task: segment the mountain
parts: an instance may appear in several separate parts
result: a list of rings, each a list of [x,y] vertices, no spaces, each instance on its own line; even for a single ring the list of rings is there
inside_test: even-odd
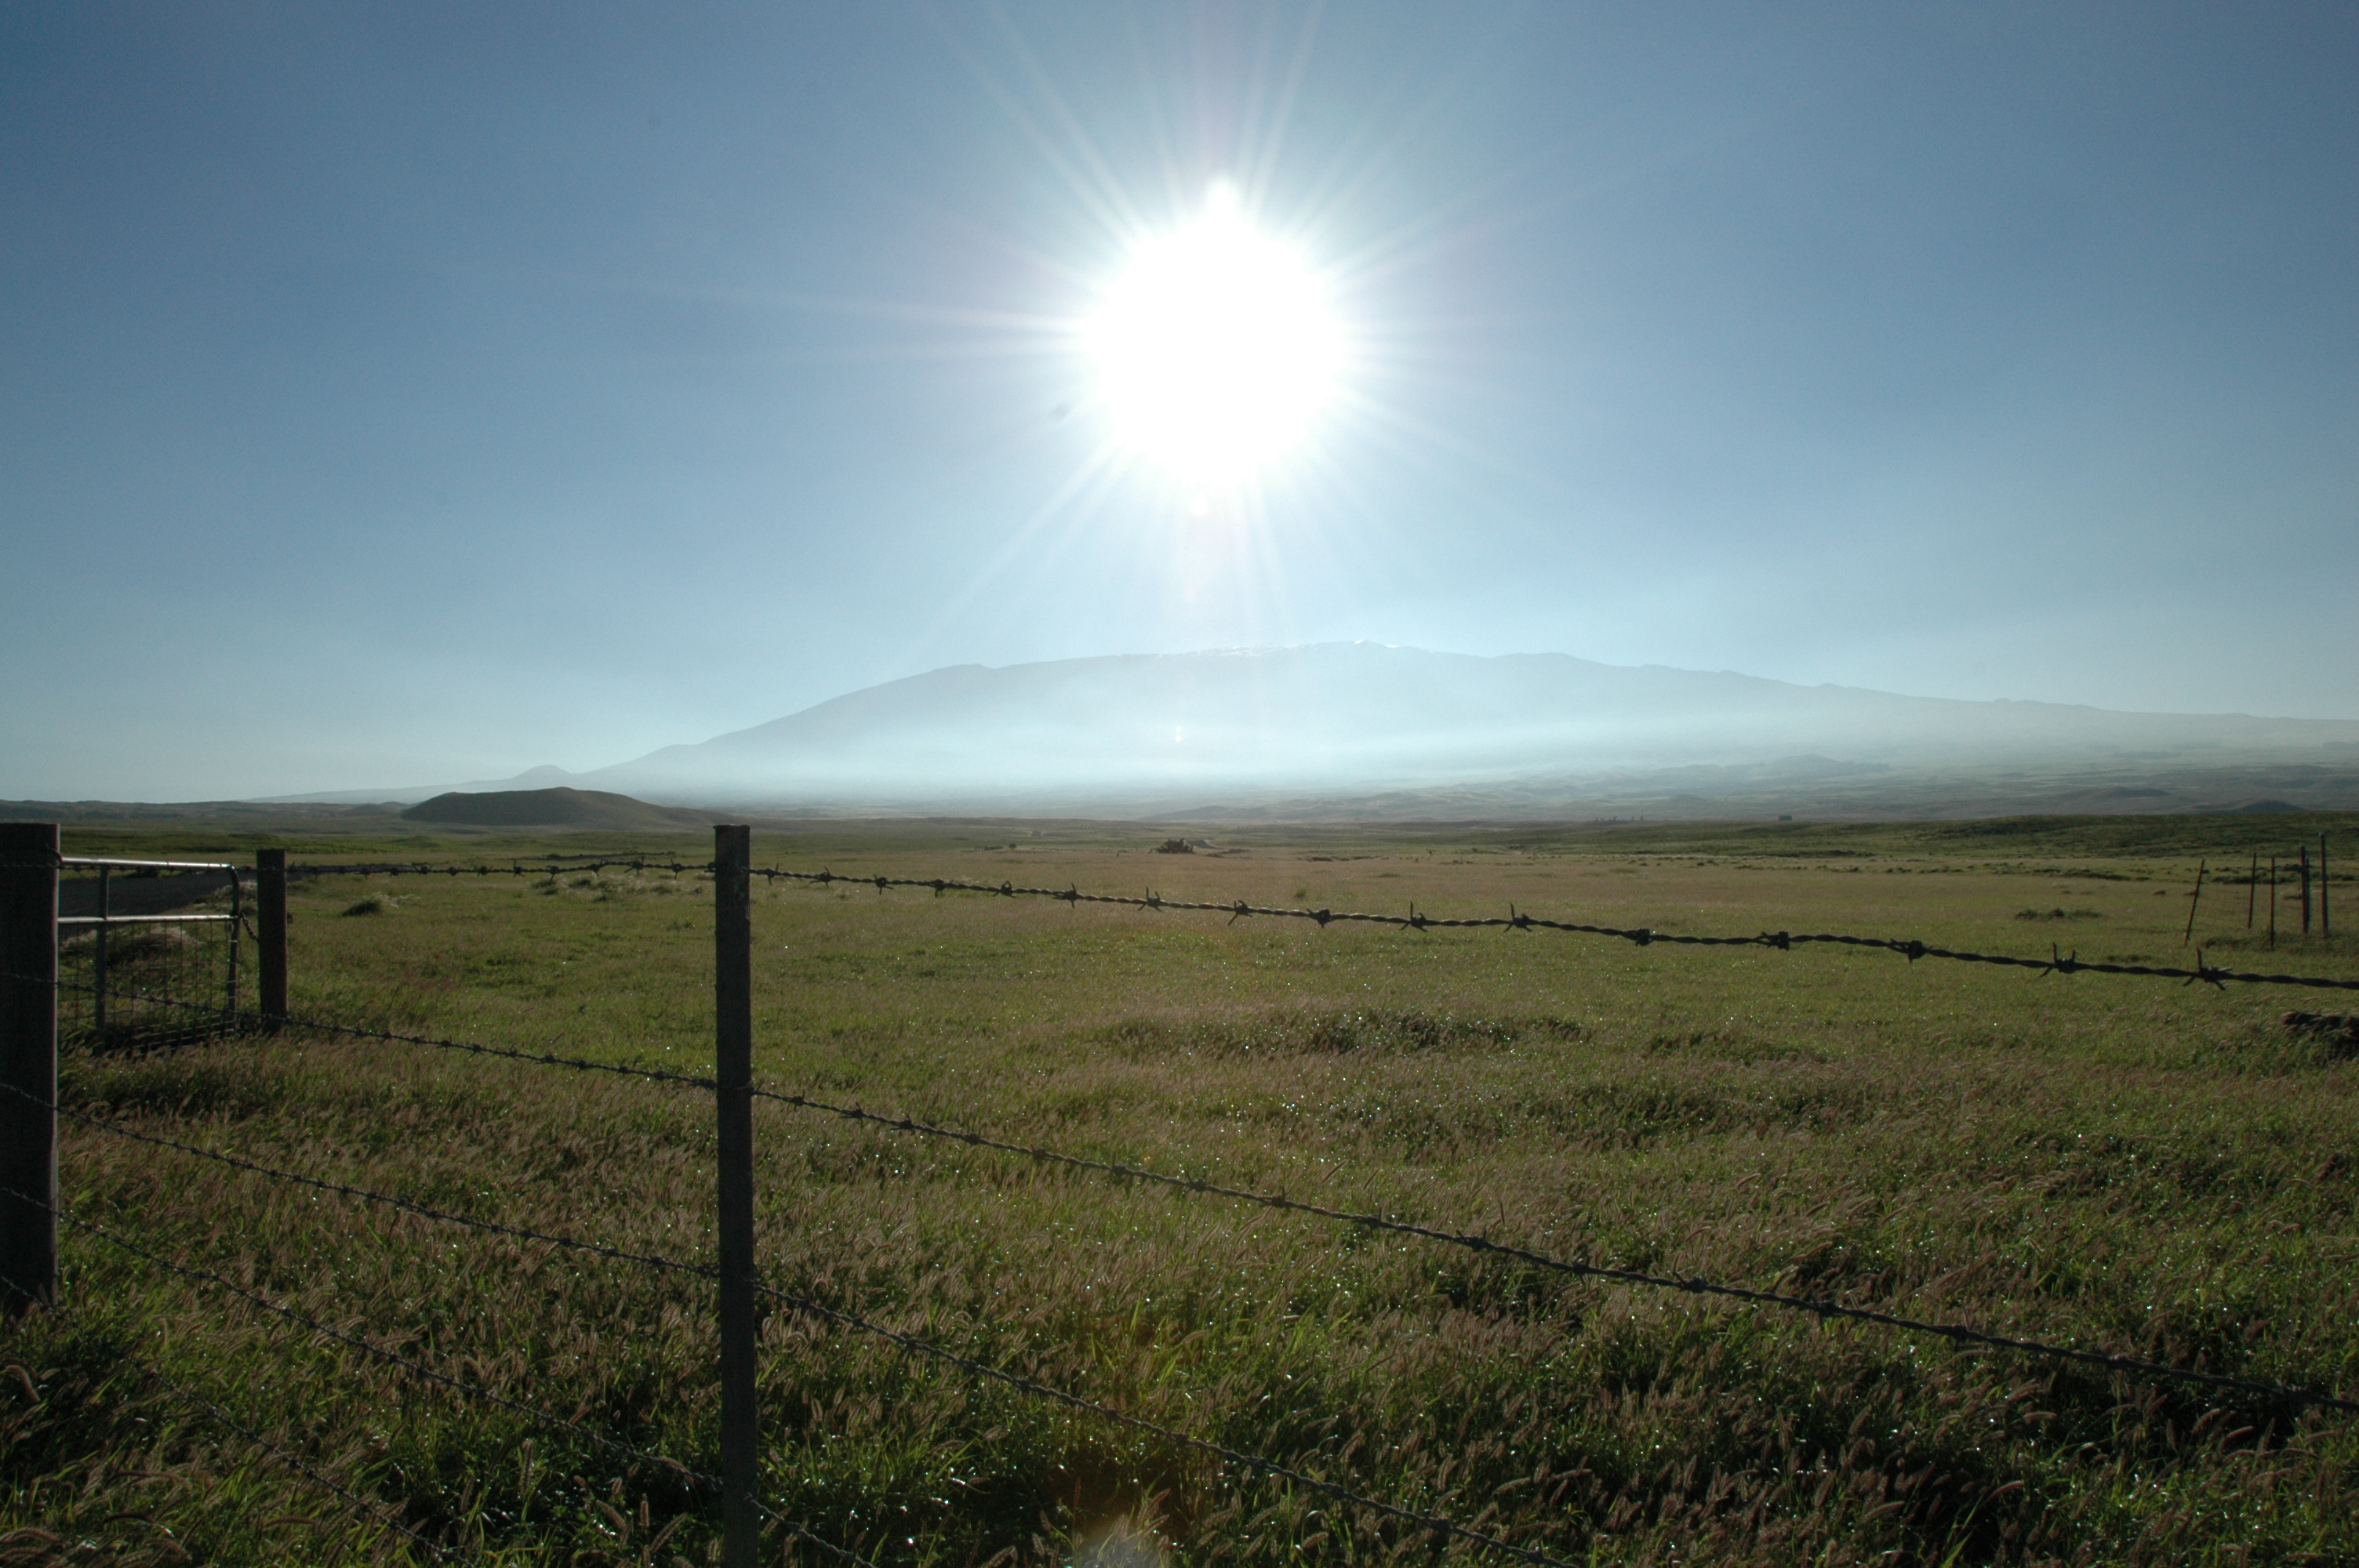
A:
[[[1396,799],[1386,814],[1553,812],[1619,801],[1847,802],[1852,809],[1950,814],[1952,801],[1995,806],[2038,796],[2080,811],[2227,808],[2272,793],[2303,805],[2359,805],[2359,722],[2115,712],[2068,705],[1935,699],[1652,666],[1614,666],[1554,654],[1479,658],[1364,643],[947,668],[848,694],[769,723],[575,777],[575,782],[657,800],[744,806],[1122,812],[1303,808],[1350,815],[1379,797]]]
[[[1654,666],[1614,666],[1555,654],[1479,657],[1360,643],[951,667],[853,692],[766,724],[582,774],[548,768],[462,789],[592,788],[667,804],[768,811],[1357,816],[1588,816],[1625,810],[1663,815],[1972,816],[2041,810],[2124,812],[2359,806],[2359,722],[2118,712],[2048,703],[1937,699]],[[299,797],[315,800],[419,799],[423,790]]]

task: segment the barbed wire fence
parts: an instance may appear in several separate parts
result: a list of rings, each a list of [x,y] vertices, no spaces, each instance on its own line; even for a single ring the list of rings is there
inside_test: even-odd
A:
[[[1304,921],[1319,925],[1364,925],[1415,931],[1464,930],[1540,931],[1603,936],[1643,946],[1755,947],[1788,951],[1818,945],[1890,952],[1909,960],[1930,959],[2023,969],[2038,975],[2086,973],[2178,980],[2188,984],[2280,986],[2359,992],[2359,979],[2240,970],[2209,963],[2199,947],[2194,968],[2082,959],[2054,943],[2047,957],[1954,949],[1917,939],[1852,934],[1779,931],[1713,935],[1545,918],[1511,906],[1506,915],[1443,917],[1421,913],[1412,903],[1407,914],[1168,898],[1150,890],[1139,894],[1090,893],[1081,890],[957,879],[749,867],[749,875],[769,881],[929,891],[936,894],[967,892],[1006,898],[1126,907],[1152,912],[1213,913],[1231,917]],[[563,863],[515,860],[506,863],[323,862],[292,868],[290,874],[442,878],[549,877],[614,870],[711,874],[714,864],[647,857],[613,857]]]
[[[853,1305],[799,1294],[766,1283],[754,1252],[751,1108],[756,1101],[1214,1201],[1254,1206],[1523,1264],[1557,1274],[1930,1336],[1976,1353],[2014,1355],[2235,1395],[2292,1416],[2305,1409],[2359,1412],[2359,1402],[2321,1378],[2282,1383],[1920,1318],[1855,1303],[1564,1258],[1392,1213],[1343,1209],[1130,1162],[1099,1159],[756,1084],[752,1070],[750,891],[755,879],[1102,904],[1399,928],[1538,930],[1685,946],[1792,947],[1832,944],[2067,975],[2082,971],[2181,980],[2359,989],[2359,980],[2234,972],[2199,960],[2195,969],[1973,954],[1914,941],[1822,934],[1707,936],[1545,919],[1512,908],[1507,917],[1449,918],[1288,908],[968,881],[753,867],[746,828],[717,828],[715,859],[702,863],[640,857],[467,865],[383,862],[289,866],[279,850],[256,857],[256,1005],[160,996],[144,1000],[190,1019],[193,1032],[295,1031],[418,1047],[712,1094],[719,1120],[717,1257],[710,1265],[498,1221],[274,1166],[141,1130],[60,1101],[56,1088],[58,999],[106,989],[106,974],[74,979],[58,967],[56,828],[48,826],[46,859],[16,825],[4,825],[0,867],[0,1131],[22,1132],[0,1156],[0,1285],[24,1303],[55,1312],[58,1226],[439,1388],[571,1434],[628,1467],[720,1502],[728,1568],[752,1563],[765,1529],[836,1561],[874,1568],[859,1552],[775,1511],[760,1495],[756,1346],[756,1298],[1012,1390],[1208,1456],[1245,1477],[1283,1481],[1430,1540],[1554,1568],[1563,1560],[1494,1530],[1374,1496],[1332,1478],[1126,1411],[880,1323]],[[309,1316],[215,1271],[185,1262],[78,1215],[58,1196],[52,1152],[60,1117],[92,1132],[479,1235],[539,1245],[711,1283],[720,1306],[722,1405],[719,1472],[694,1467]],[[612,869],[709,874],[715,880],[716,1065],[712,1076],[295,1016],[286,1007],[285,891],[288,879],[332,875],[555,877]],[[139,1369],[268,1455],[441,1561],[465,1555],[242,1424],[222,1408],[142,1363]],[[30,1061],[46,1022],[47,1064]],[[46,924],[47,959],[32,936]]]

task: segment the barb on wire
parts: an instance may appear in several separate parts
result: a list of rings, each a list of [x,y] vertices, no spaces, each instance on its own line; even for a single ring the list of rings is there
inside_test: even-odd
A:
[[[400,1521],[380,1504],[353,1491],[231,1416],[228,1412],[136,1356],[125,1352],[121,1357],[128,1366],[190,1405],[208,1414],[223,1426],[283,1465],[368,1515],[375,1521],[441,1560],[455,1561],[458,1555],[451,1548],[430,1540]],[[42,1309],[68,1325],[77,1320],[52,1303],[41,1303]]]
[[[1448,929],[1543,930],[1614,937],[1642,947],[1657,944],[1700,946],[1756,946],[1786,951],[1805,944],[1844,946],[1897,953],[1912,962],[1926,957],[2068,974],[2081,972],[2166,979],[2224,987],[2223,981],[2359,991],[2359,979],[2239,971],[2208,965],[2199,952],[2197,968],[2085,961],[2053,953],[2049,960],[1945,948],[1918,939],[1767,931],[1752,935],[1695,935],[1541,918],[1511,905],[1506,916],[1442,918],[1422,913],[1412,903],[1407,915],[1251,904],[1245,901],[1214,902],[1173,900],[1149,891],[1143,895],[1082,893],[1077,890],[973,882],[956,879],[860,875],[756,867],[750,873],[772,881],[874,885],[882,892],[888,887],[928,888],[939,894],[950,891],[1048,899],[1071,905],[1085,903],[1160,911],[1190,911],[1228,914],[1231,924],[1249,916],[1307,920],[1323,928],[1333,923],[1354,923],[1419,931]]]
[[[2284,1385],[1989,1333],[1971,1326],[1919,1320],[1821,1299],[1560,1259],[1531,1249],[1377,1214],[1343,1210],[1267,1193],[1028,1145],[793,1094],[756,1088],[755,1097],[907,1133],[1006,1152],[1126,1180],[1134,1180],[1495,1255],[1570,1276],[1671,1290],[1931,1335],[1962,1345],[2010,1350],[2095,1366],[2127,1374],[2160,1378],[2243,1392],[2297,1408],[2310,1404],[2342,1411],[2359,1411],[2359,1401],[2299,1385]]]
[[[946,1362],[972,1375],[1002,1383],[1023,1393],[1091,1413],[1114,1423],[1205,1453],[1254,1473],[1276,1476],[1357,1508],[1549,1568],[1572,1568],[1563,1560],[1461,1524],[1443,1516],[1427,1514],[1360,1494],[1268,1458],[1189,1433],[1018,1374],[809,1298],[758,1283],[756,1288],[765,1295],[799,1311],[879,1337],[903,1349]]]
[[[64,980],[9,972],[0,978],[51,986],[60,989],[202,1012],[232,1022],[258,1023],[271,1018],[284,1027],[379,1042],[408,1044],[582,1072],[600,1073],[709,1090],[715,1087],[714,1079],[696,1075],[604,1062],[545,1051],[538,1052],[481,1043],[353,1026],[294,1015],[272,1015],[150,994],[141,990],[105,989]]]
[[[854,1568],[878,1568],[870,1560],[849,1549],[826,1541],[813,1533],[806,1527],[779,1514],[757,1498],[752,1503],[755,1510],[774,1524],[784,1526],[788,1538],[807,1542],[836,1561],[850,1564]]]

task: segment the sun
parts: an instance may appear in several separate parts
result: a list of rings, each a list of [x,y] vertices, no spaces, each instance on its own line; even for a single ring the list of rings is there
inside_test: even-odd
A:
[[[1302,441],[1334,391],[1342,356],[1341,334],[1328,306],[1324,283],[1299,251],[1256,232],[1227,187],[1215,187],[1201,218],[1183,229],[1140,242],[1084,330],[1119,443],[1194,483],[1219,485],[1243,481]]]

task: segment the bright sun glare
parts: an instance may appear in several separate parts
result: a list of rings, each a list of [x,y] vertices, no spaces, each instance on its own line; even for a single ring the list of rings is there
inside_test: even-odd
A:
[[[1321,281],[1298,252],[1256,232],[1242,212],[1233,191],[1216,187],[1201,219],[1185,229],[1141,243],[1085,331],[1121,443],[1192,481],[1216,484],[1242,481],[1299,442],[1333,391],[1342,346]]]

